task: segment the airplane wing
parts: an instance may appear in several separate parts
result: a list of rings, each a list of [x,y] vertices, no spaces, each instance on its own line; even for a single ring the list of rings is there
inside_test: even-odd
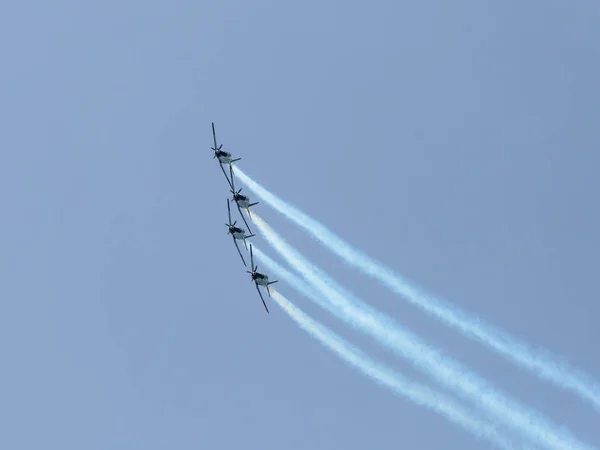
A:
[[[278,280],[274,280],[276,281],[272,281],[267,284],[266,288],[269,295],[269,297],[271,297],[269,285],[274,284],[278,282]]]
[[[231,164],[229,166],[230,178],[231,182],[230,183],[231,188],[235,193],[234,181],[233,172]]]
[[[220,166],[222,171],[223,171],[225,178],[226,178],[229,185],[233,190],[233,185],[226,173],[224,167],[223,169],[223,165],[220,160],[219,162]]]
[[[247,267],[247,264],[246,264],[242,254],[237,243],[235,238],[232,236],[233,241],[235,246],[236,246],[238,252],[245,266]]]
[[[252,218],[251,212],[250,208],[258,204],[260,202],[253,202],[255,203],[250,203],[246,209],[247,212],[250,218]]]
[[[249,226],[247,220],[246,222],[245,216],[244,216],[240,207],[238,203],[237,205],[237,201],[236,203],[237,207],[242,218],[249,232],[252,234],[252,232]]]
[[[214,143],[214,148],[212,149],[216,150],[218,149],[217,146],[216,135],[215,130],[214,123],[212,123],[212,128]]]
[[[227,200],[227,204],[228,214],[229,224],[232,224],[231,218],[230,207],[230,202],[228,198]]]
[[[259,285],[255,283],[256,289],[260,296],[264,306],[267,312],[268,314],[269,312],[269,311],[262,295],[258,286]]]

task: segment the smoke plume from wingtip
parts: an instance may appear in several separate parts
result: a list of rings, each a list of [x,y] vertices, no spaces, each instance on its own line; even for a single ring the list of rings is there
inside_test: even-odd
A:
[[[527,345],[506,333],[463,311],[424,292],[417,286],[353,247],[323,225],[281,199],[245,174],[238,166],[235,170],[236,174],[245,185],[265,202],[309,233],[331,251],[341,257],[345,262],[372,277],[393,291],[438,319],[446,325],[456,329],[466,336],[486,345],[513,363],[526,369],[542,380],[550,382],[563,389],[571,391],[600,411],[600,382],[547,352],[536,351]]]
[[[452,359],[443,355],[423,342],[415,335],[403,329],[391,319],[370,307],[340,286],[323,271],[312,264],[275,232],[255,212],[254,222],[265,239],[290,265],[300,272],[314,290],[319,291],[322,296],[313,300],[337,317],[373,338],[380,344],[386,346],[405,358],[417,368],[441,384],[474,402],[476,406],[486,412],[491,419],[511,427],[525,438],[552,448],[572,449],[579,448],[589,448],[569,433],[550,423],[537,412],[515,401],[511,401],[487,382]],[[261,252],[262,259],[297,290],[303,283],[279,267],[272,260],[268,261]]]
[[[486,439],[498,447],[505,449],[515,448],[512,442],[507,438],[499,433],[495,428],[475,417],[467,410],[449,397],[441,393],[433,391],[425,386],[408,380],[384,366],[377,363],[345,341],[323,325],[317,322],[291,303],[282,295],[273,289],[272,298],[299,326],[316,339],[325,347],[337,354],[343,360],[377,383],[389,388],[395,393],[419,405],[432,410],[481,439]]]

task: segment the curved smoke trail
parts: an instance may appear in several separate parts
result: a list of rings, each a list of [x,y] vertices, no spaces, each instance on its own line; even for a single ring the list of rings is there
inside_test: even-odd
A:
[[[455,328],[465,335],[487,345],[512,362],[528,370],[543,380],[551,382],[564,389],[574,392],[581,398],[589,402],[600,411],[600,384],[588,375],[551,355],[546,352],[542,353],[533,349],[502,331],[460,310],[455,306],[443,302],[424,292],[415,285],[344,241],[333,232],[296,208],[290,205],[244,174],[239,167],[235,167],[236,174],[245,185],[265,202],[309,233],[331,251],[341,257],[345,262],[377,280],[394,292],[402,296],[451,327]]]
[[[332,351],[349,364],[377,383],[389,388],[396,394],[407,398],[414,403],[432,410],[481,439],[486,439],[499,447],[504,449],[515,448],[511,441],[498,433],[496,429],[473,416],[470,412],[449,397],[432,390],[421,384],[410,381],[399,374],[374,361],[330,330],[311,318],[276,291],[272,290],[272,297],[279,305],[299,326],[316,339],[325,347]]]
[[[538,413],[515,401],[511,401],[487,382],[449,357],[444,356],[415,335],[405,330],[390,318],[370,307],[351,293],[345,290],[326,274],[307,260],[276,233],[254,212],[252,218],[254,223],[268,243],[317,290],[327,301],[317,303],[342,320],[374,338],[377,342],[386,346],[407,359],[416,367],[443,385],[470,399],[493,419],[502,422],[521,433],[526,437],[549,447],[563,449],[590,448],[579,441],[566,430],[561,430],[555,425],[548,422]],[[286,278],[293,285],[297,285],[297,280]]]

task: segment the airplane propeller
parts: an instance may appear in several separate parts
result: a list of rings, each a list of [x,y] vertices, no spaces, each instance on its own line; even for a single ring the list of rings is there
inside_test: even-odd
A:
[[[241,187],[237,192],[232,189],[230,191],[233,195],[234,200],[239,196],[242,189]]]
[[[224,224],[228,227],[229,231],[228,229],[228,234],[232,234],[233,232],[232,230],[235,225],[237,222],[236,220],[233,224],[226,224],[228,223]]]

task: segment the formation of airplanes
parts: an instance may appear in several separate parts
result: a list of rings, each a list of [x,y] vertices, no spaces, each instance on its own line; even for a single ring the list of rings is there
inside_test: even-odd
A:
[[[247,267],[247,265],[237,241],[243,241],[245,247],[248,252],[248,245],[246,240],[254,236],[242,211],[243,208],[251,218],[250,208],[258,204],[258,202],[251,202],[250,197],[240,194],[242,188],[236,190],[234,183],[232,164],[242,158],[233,158],[231,153],[226,151],[222,150],[223,144],[218,147],[217,143],[214,123],[212,123],[212,127],[214,146],[210,148],[214,151],[214,158],[217,158],[222,171],[230,187],[230,191],[232,194],[232,199],[235,203],[249,234],[247,234],[246,229],[236,226],[237,221],[232,221],[230,203],[229,197],[227,200],[228,223],[224,224],[228,227],[228,232],[232,237],[233,242],[242,260],[243,264]],[[259,286],[263,286],[271,297],[269,286],[279,281],[277,280],[269,281],[267,274],[257,272],[258,266],[254,264],[252,248],[251,242],[249,246],[251,269],[246,271],[251,275],[251,279],[254,283],[257,291],[267,312],[269,311],[262,294]],[[229,177],[227,174],[224,165],[229,166]]]

